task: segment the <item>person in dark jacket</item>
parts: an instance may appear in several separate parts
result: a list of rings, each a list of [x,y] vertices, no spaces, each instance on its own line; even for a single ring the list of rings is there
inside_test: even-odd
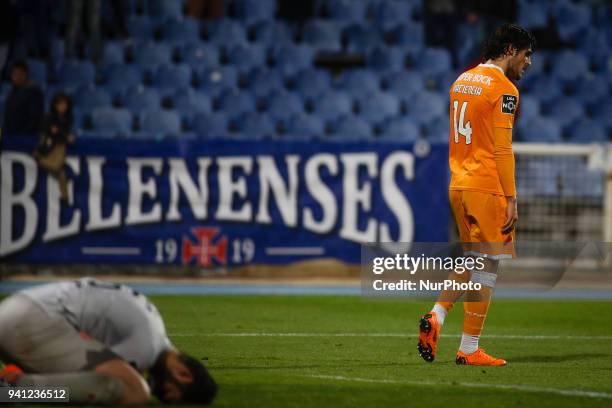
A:
[[[58,180],[60,192],[60,196],[63,201],[68,201],[68,194],[66,174],[64,169],[66,157],[66,149],[68,144],[74,143],[75,138],[71,132],[73,123],[73,117],[70,97],[61,92],[55,95],[51,103],[50,113],[45,117],[44,124],[44,128],[40,143],[34,152],[34,156],[38,161],[40,166],[46,170]]]
[[[13,86],[5,102],[5,107],[3,131],[4,135],[37,135],[41,130],[44,113],[44,96],[40,87],[28,79],[28,65],[23,61],[18,61],[12,65],[10,78]]]

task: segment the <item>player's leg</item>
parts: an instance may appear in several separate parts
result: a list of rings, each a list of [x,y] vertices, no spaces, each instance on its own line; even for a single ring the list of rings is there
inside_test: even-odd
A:
[[[19,386],[40,386],[69,388],[71,403],[136,404],[146,403],[149,398],[149,390],[143,378],[130,366],[119,358],[102,344],[92,339],[86,339],[60,315],[48,314],[26,297],[17,295],[11,297],[0,303],[0,352],[4,361],[13,363],[23,369],[24,373],[10,379],[13,384]]]

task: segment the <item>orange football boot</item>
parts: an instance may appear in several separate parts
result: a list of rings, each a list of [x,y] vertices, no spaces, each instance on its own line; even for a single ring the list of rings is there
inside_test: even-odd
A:
[[[494,357],[487,354],[484,349],[478,347],[477,351],[471,354],[466,354],[460,351],[457,352],[456,359],[456,364],[459,365],[490,366],[504,366],[507,364],[506,360],[499,358]]]
[[[418,348],[419,354],[426,362],[433,362],[436,355],[436,350],[440,332],[440,325],[437,319],[436,313],[432,311],[421,317],[419,324],[419,333]]]
[[[19,378],[23,375],[23,371],[17,366],[13,364],[8,364],[3,367],[0,367],[0,379],[8,384],[13,385],[16,383]]]

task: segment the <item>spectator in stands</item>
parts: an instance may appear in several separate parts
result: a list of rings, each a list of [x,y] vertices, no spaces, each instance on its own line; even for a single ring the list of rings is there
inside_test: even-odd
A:
[[[25,61],[17,61],[12,66],[10,77],[13,86],[5,102],[5,107],[3,133],[15,135],[34,135],[40,133],[44,112],[44,96],[40,87],[36,84],[30,81],[28,77],[28,67]]]
[[[456,29],[459,17],[457,12],[457,8],[454,0],[431,0],[426,2],[424,9],[424,14],[426,41],[428,46],[441,47],[445,47],[451,51],[454,50],[454,40],[456,37]]]
[[[224,0],[187,0],[187,15],[196,18],[211,19],[215,19],[222,18],[224,14]]]
[[[49,114],[45,118],[43,132],[39,146],[34,150],[34,156],[38,161],[40,166],[56,178],[59,184],[60,194],[60,198],[64,201],[68,200],[67,180],[64,168],[66,157],[66,149],[68,144],[74,143],[75,137],[71,132],[73,123],[72,106],[70,98],[66,95],[60,92],[53,97]]]
[[[66,38],[66,58],[73,58],[76,54],[76,44],[79,31],[82,25],[83,9],[86,8],[86,17],[90,46],[91,58],[94,63],[98,64],[101,60],[101,54],[102,40],[100,27],[101,17],[101,0],[70,0],[68,12],[68,24]]]

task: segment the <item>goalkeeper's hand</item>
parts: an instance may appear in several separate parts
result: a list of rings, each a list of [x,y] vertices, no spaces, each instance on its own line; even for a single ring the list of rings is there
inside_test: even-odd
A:
[[[518,219],[517,201],[515,197],[507,197],[507,202],[506,215],[504,223],[502,227],[502,233],[507,234],[514,230],[516,224]]]

